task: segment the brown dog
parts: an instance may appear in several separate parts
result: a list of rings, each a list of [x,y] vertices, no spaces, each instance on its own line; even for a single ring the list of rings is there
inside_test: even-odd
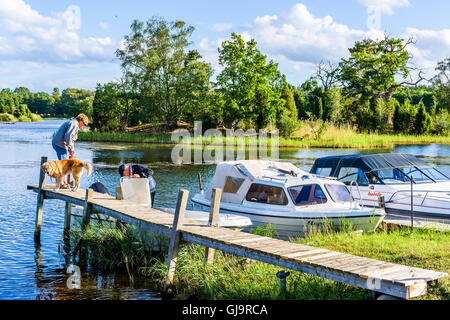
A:
[[[66,175],[71,173],[74,178],[75,184],[71,191],[77,191],[80,184],[80,180],[84,167],[88,176],[92,173],[92,168],[91,164],[81,161],[77,159],[67,159],[63,160],[59,160],[44,163],[41,168],[45,174],[47,174],[51,177],[56,179],[56,190],[59,190]]]

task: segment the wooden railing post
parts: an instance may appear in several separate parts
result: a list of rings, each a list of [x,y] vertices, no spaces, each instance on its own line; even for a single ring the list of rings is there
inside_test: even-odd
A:
[[[167,266],[168,272],[167,276],[165,280],[164,287],[163,291],[166,292],[169,286],[173,283],[176,265],[177,256],[180,242],[181,235],[180,228],[182,227],[184,220],[184,215],[188,199],[189,190],[181,189],[178,194],[177,203],[174,217],[172,230],[170,239],[169,246],[167,261]]]
[[[116,196],[115,194],[116,200],[122,200],[122,191],[120,186],[116,186]]]
[[[209,225],[217,227],[218,226],[219,214],[221,197],[222,193],[222,189],[218,188],[214,188],[212,191],[209,219]],[[215,250],[211,248],[206,247],[205,254],[205,264],[211,264],[214,260],[214,254]]]
[[[46,162],[47,162],[47,157],[41,157],[40,171],[39,182],[39,186],[37,198],[37,204],[35,222],[35,227],[34,238],[35,242],[40,242],[40,237],[42,221],[43,204],[44,198],[44,191],[42,190],[45,186],[45,174],[43,170],[42,169],[42,164]]]

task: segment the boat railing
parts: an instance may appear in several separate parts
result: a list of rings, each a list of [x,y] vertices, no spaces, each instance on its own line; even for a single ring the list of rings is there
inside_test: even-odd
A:
[[[288,179],[284,177],[280,177],[266,176],[262,176],[262,178],[273,180],[277,180],[283,182],[287,182],[288,180]]]
[[[414,190],[412,193],[411,190],[399,190],[395,192],[394,192],[386,202],[387,203],[394,203],[396,199],[394,198],[396,197],[400,194],[405,194],[405,198],[407,196],[411,196],[417,198],[422,197],[422,193],[424,193],[423,198],[420,204],[421,205],[423,205],[428,196],[430,196],[436,193],[441,194],[446,194],[450,196],[450,191],[436,190]],[[450,201],[450,197],[446,200]]]
[[[352,208],[353,204],[352,200],[353,202],[352,187],[353,183],[357,184],[356,185],[359,196],[359,203],[361,207],[363,206],[362,199],[362,197],[358,183],[355,181],[351,181],[350,184],[350,196],[351,208]]]

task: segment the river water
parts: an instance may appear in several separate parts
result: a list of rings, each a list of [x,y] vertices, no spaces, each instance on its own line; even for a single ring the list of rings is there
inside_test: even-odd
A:
[[[63,121],[59,120],[46,120],[38,123],[0,124],[0,299],[161,299],[152,280],[136,278],[131,283],[127,276],[119,274],[99,274],[88,272],[82,274],[82,289],[69,289],[66,284],[68,278],[66,261],[59,249],[62,243],[62,235],[64,215],[64,202],[47,199],[44,204],[41,245],[36,248],[33,237],[36,202],[36,193],[26,190],[27,184],[37,184],[39,175],[40,156],[47,156],[49,161],[57,159],[51,145],[51,136]],[[214,173],[215,165],[174,165],[171,160],[172,147],[152,145],[76,142],[76,157],[94,164],[93,174],[89,177],[83,176],[80,188],[85,188],[94,182],[101,181],[114,194],[115,186],[119,185],[118,165],[122,163],[140,163],[148,166],[154,170],[154,177],[157,183],[155,206],[174,207],[178,190],[182,188],[188,189],[191,197],[198,192],[197,172],[200,172],[205,186],[210,182]],[[316,158],[336,154],[344,154],[366,152],[392,152],[413,154],[437,166],[446,174],[450,176],[450,145],[403,145],[388,149],[365,150],[351,149],[320,149],[280,150],[280,158],[290,161],[308,172]]]

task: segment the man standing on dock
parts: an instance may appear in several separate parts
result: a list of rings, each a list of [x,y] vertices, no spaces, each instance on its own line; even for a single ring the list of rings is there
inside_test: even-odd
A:
[[[72,118],[61,125],[58,130],[53,137],[52,142],[52,147],[56,152],[58,160],[67,159],[67,152],[71,158],[75,157],[74,156],[74,144],[78,137],[78,131],[89,124],[89,120],[87,116],[83,114],[79,114],[76,118]],[[62,188],[68,188],[65,177],[62,183]]]
[[[78,130],[89,124],[89,120],[87,116],[83,114],[79,114],[76,118],[72,118],[61,125],[52,140],[52,144],[53,148],[56,152],[58,160],[67,159],[67,152],[70,156],[70,158],[74,157],[74,143],[78,137]]]

